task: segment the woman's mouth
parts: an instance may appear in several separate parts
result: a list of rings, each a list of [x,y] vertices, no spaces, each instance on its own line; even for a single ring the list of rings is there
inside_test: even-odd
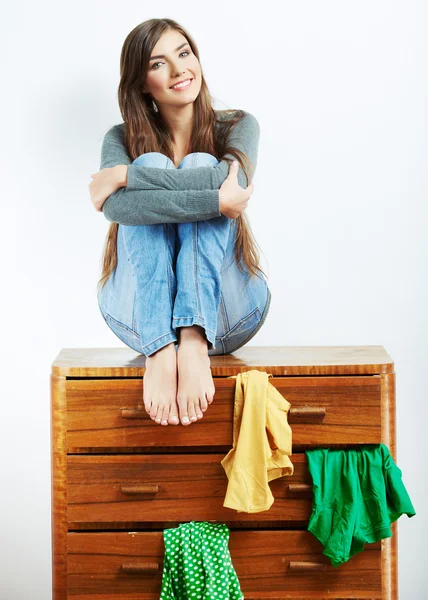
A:
[[[193,78],[185,81],[177,87],[172,87],[169,89],[176,91],[180,91],[188,89],[191,85],[193,81]]]

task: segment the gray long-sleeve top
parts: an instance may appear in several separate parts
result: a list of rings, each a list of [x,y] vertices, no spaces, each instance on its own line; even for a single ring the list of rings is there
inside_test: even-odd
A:
[[[207,220],[221,215],[219,208],[219,189],[229,174],[229,164],[223,159],[216,165],[185,169],[171,169],[133,165],[124,143],[124,122],[111,127],[105,135],[102,144],[100,169],[121,165],[128,165],[127,186],[119,188],[107,198],[103,205],[102,210],[107,220],[125,225],[137,225],[187,222]],[[257,119],[250,113],[244,111],[244,117],[234,128],[230,136],[229,145],[237,148],[246,154],[252,165],[250,176],[250,183],[256,168],[260,129]],[[238,174],[238,183],[243,188],[248,187],[244,172],[239,165]],[[215,111],[221,119],[228,117],[223,111]],[[229,158],[234,159],[233,155],[225,155]]]

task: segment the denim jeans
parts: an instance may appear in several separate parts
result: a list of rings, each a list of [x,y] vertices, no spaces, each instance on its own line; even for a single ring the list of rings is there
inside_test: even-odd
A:
[[[104,287],[98,290],[98,305],[104,320],[119,339],[129,347],[148,356],[171,342],[178,344],[177,327],[198,325],[204,328],[208,343],[208,355],[227,354],[246,344],[260,329],[266,318],[271,303],[271,293],[263,274],[250,278],[244,261],[241,266],[244,272],[238,267],[234,254],[236,220],[223,216],[194,222],[130,226],[119,224],[117,242],[118,263]],[[169,158],[159,152],[148,152],[134,159],[133,164],[164,168],[177,168]],[[217,159],[212,154],[197,152],[184,157],[178,168],[192,168],[217,164]]]

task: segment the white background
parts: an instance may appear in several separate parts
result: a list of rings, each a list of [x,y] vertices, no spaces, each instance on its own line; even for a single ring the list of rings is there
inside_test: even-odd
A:
[[[102,137],[109,127],[122,121],[117,103],[120,49],[128,33],[141,21],[155,17],[171,17],[186,27],[199,46],[202,65],[216,108],[243,108],[256,116],[262,129],[254,191],[248,210],[273,295],[271,311],[264,326],[249,345],[382,345],[393,358],[397,374],[397,464],[418,515],[399,518],[399,588],[401,600],[421,600],[427,597],[426,540],[427,457],[426,350],[428,336],[427,249],[427,6],[424,0],[264,2],[259,6],[240,0],[210,3],[163,1],[155,11],[153,2],[22,2],[3,10],[0,36],[2,140],[1,241],[2,402],[1,553],[0,600],[45,600],[51,597],[51,531],[49,375],[52,363],[62,347],[124,347],[102,320],[95,298],[102,250],[109,222],[91,206],[89,195],[90,174],[98,170]]]

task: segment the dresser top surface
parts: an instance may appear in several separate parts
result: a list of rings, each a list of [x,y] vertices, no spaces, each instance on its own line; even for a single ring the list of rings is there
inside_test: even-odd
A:
[[[383,346],[377,345],[368,346],[245,346],[231,354],[210,356],[212,376],[225,377],[252,369],[263,370],[275,376],[308,375],[360,375],[390,373],[394,372],[394,362]],[[145,355],[138,353],[127,347],[121,348],[62,348],[52,364],[52,374],[70,377],[142,377],[145,371]]]

